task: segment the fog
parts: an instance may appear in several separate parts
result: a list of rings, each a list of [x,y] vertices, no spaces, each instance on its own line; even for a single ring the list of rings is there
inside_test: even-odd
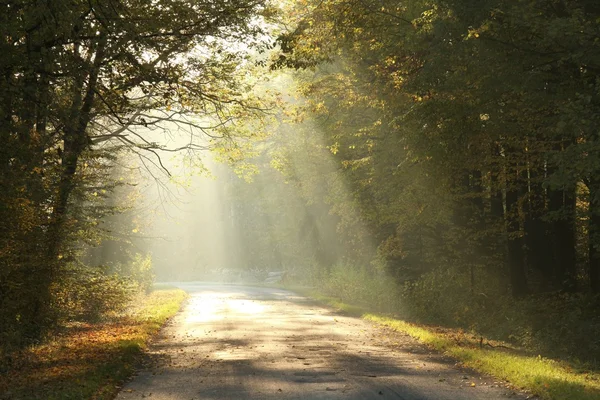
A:
[[[212,161],[210,151],[203,155],[207,170],[200,175],[184,176],[186,183],[170,181],[163,185],[157,186],[155,182],[149,181],[144,200],[145,203],[154,205],[154,217],[149,226],[147,245],[152,256],[155,272],[158,280],[196,280],[205,278],[211,270],[222,269],[236,265],[235,254],[236,241],[231,229],[232,222],[229,202],[223,192],[223,186],[219,176],[219,166]]]
[[[241,282],[265,281],[269,272],[286,272],[288,277],[306,280],[342,261],[356,264],[373,256],[374,248],[348,188],[331,151],[325,146],[321,130],[312,122],[297,124],[287,123],[279,118],[268,126],[266,135],[251,144],[247,157],[232,163],[224,163],[222,157],[209,150],[190,152],[157,151],[154,162],[149,162],[135,153],[126,155],[127,161],[137,173],[140,195],[136,210],[144,228],[134,239],[136,251],[151,254],[157,281],[187,281],[191,280]],[[173,148],[187,147],[191,134],[207,148],[215,144],[201,132],[190,132],[189,128],[181,129],[172,123],[157,130],[139,131],[140,135]],[[338,230],[339,225],[354,226],[353,237],[343,237]],[[278,84],[292,84],[288,78]]]

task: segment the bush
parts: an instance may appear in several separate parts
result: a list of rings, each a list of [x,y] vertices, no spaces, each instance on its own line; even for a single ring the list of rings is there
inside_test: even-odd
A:
[[[564,357],[597,363],[600,359],[600,298],[587,294],[548,293],[517,300],[497,287],[487,284],[496,280],[485,279],[485,272],[478,272],[479,283],[471,291],[469,274],[451,269],[439,269],[402,288],[403,316],[417,322],[435,324],[461,328],[489,338],[507,341],[522,347],[531,352],[548,356]]]
[[[151,255],[143,256],[137,252],[129,264],[129,269],[128,273],[124,274],[138,286],[139,290],[145,293],[149,293],[151,290],[155,280],[155,276],[153,272]]]
[[[141,292],[147,293],[151,291],[154,280],[151,257],[135,254],[129,263],[121,264],[116,264],[110,267],[104,266],[92,267],[80,264],[70,264],[65,270],[61,278],[54,286],[54,308],[60,311],[62,320],[80,320],[91,321],[98,320],[109,314],[117,313],[123,310],[135,295]]]
[[[364,305],[381,312],[391,312],[413,322],[440,325],[462,329],[492,339],[508,341],[536,354],[574,359],[597,364],[600,360],[600,297],[587,294],[573,294],[555,293],[533,296],[516,301],[499,286],[490,285],[498,279],[488,279],[485,271],[477,270],[475,286],[471,288],[470,273],[465,269],[440,268],[424,275],[419,279],[399,286],[377,270],[339,264],[315,277],[313,284],[324,294],[337,298],[343,302]]]
[[[324,273],[315,281],[315,285],[322,291],[328,295],[338,297],[341,301],[363,305],[368,305],[382,311],[389,312],[397,311],[397,307],[399,302],[397,285],[383,273],[370,268],[341,264],[337,264],[328,272]]]
[[[92,321],[99,320],[105,315],[122,311],[127,305],[136,291],[136,286],[132,284],[131,280],[110,272],[104,267],[69,266],[61,281],[55,285],[54,293],[55,309],[60,310],[62,320],[77,320]]]

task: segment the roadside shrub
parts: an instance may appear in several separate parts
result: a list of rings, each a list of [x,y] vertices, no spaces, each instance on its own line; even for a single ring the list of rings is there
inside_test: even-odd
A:
[[[137,285],[139,289],[145,293],[149,293],[151,290],[155,280],[155,276],[152,267],[152,259],[150,253],[145,256],[138,253],[136,253],[129,264],[128,273],[123,274]]]
[[[476,335],[480,335],[493,339],[508,341],[531,352],[551,357],[565,357],[595,363],[600,362],[600,298],[587,294],[546,293],[515,300],[499,287],[495,287],[489,283],[495,280],[486,279],[485,271],[478,271],[476,284],[472,289],[469,274],[464,271],[449,269],[439,269],[423,276],[419,280],[406,284],[401,290],[401,301],[404,307],[402,317],[421,323],[434,324],[464,329]]]
[[[99,266],[93,267],[82,264],[71,263],[66,267],[61,276],[54,286],[54,309],[61,311],[61,320],[96,321],[107,315],[121,312],[137,293],[150,293],[154,280],[151,256],[147,255],[135,254],[128,263],[117,263],[111,266]]]
[[[59,283],[55,284],[54,291],[55,308],[61,311],[61,319],[66,320],[93,321],[101,319],[105,315],[122,311],[127,305],[136,291],[136,287],[131,280],[114,273],[110,273],[106,267],[71,266],[65,272]]]
[[[365,306],[377,311],[392,313],[413,322],[457,328],[492,339],[506,341],[521,347],[530,352],[550,357],[563,357],[597,365],[600,361],[600,297],[587,294],[548,293],[515,300],[499,284],[495,286],[490,283],[498,281],[485,275],[491,272],[481,269],[476,271],[476,279],[473,285],[467,269],[440,268],[424,275],[419,279],[400,285],[375,269],[349,265],[337,264],[328,271],[322,271],[315,277],[313,284],[320,292],[346,303]]]
[[[534,296],[528,299],[515,302],[513,314],[520,313],[518,326],[522,328],[514,338],[525,347],[539,353],[558,356],[566,355],[579,360],[592,362],[597,365],[600,361],[600,297],[584,293],[570,294],[566,293],[552,293]]]
[[[396,284],[383,273],[373,269],[345,264],[335,264],[328,273],[324,273],[315,283],[318,288],[328,295],[338,297],[341,301],[369,306],[385,312],[392,312],[397,311],[398,299],[398,289]]]

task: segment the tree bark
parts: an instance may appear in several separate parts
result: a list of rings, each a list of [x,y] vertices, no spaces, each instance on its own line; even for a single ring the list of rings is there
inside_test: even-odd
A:
[[[555,190],[549,191],[549,210],[558,214],[558,218],[552,222],[552,239],[550,242],[552,245],[553,263],[552,267],[553,271],[553,279],[555,287],[568,292],[572,292],[576,290],[575,272],[576,266],[575,208],[576,204],[576,200],[575,187],[563,190]]]
[[[513,182],[513,187],[507,189],[506,196],[506,206],[507,210],[506,217],[507,242],[508,258],[508,270],[511,289],[513,297],[518,298],[526,296],[529,291],[525,269],[523,243],[520,226],[519,205],[519,188]]]
[[[490,209],[491,215],[494,220],[504,220],[504,206],[503,193],[500,184],[499,179],[497,174],[492,173],[491,178],[491,186]]]
[[[525,243],[527,247],[527,258],[528,266],[533,270],[538,271],[541,278],[541,289],[545,291],[552,289],[553,275],[553,263],[547,248],[549,238],[546,231],[547,224],[542,218],[546,212],[546,198],[544,188],[542,187],[543,173],[534,165],[529,171],[529,191],[527,200],[527,213],[524,224],[525,236]]]
[[[479,170],[474,170],[471,175],[470,184],[470,189],[474,197],[472,201],[474,208],[476,212],[477,224],[482,228],[484,223],[483,218],[485,210],[484,206],[483,195],[483,191],[482,172]]]
[[[46,248],[45,257],[36,273],[44,280],[44,284],[39,291],[33,307],[36,320],[42,321],[48,317],[51,304],[51,285],[55,280],[60,268],[60,261],[64,235],[64,226],[67,219],[69,199],[76,185],[75,178],[80,157],[90,143],[87,134],[87,128],[91,120],[97,83],[104,56],[106,42],[101,39],[96,49],[93,66],[87,71],[83,71],[76,80],[70,117],[64,129],[63,144],[62,168],[51,215],[46,234]],[[76,46],[75,53],[78,51]],[[87,77],[87,86],[85,82]]]
[[[596,293],[600,293],[600,180],[594,179],[589,186],[589,213],[590,217],[588,226],[589,244],[588,252],[589,256],[588,272],[591,292]]]

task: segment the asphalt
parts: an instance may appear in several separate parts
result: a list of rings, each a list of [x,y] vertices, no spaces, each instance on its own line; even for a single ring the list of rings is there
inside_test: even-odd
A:
[[[192,295],[184,308],[161,332],[151,345],[146,365],[119,393],[117,400],[146,399],[154,400],[271,399],[285,400],[300,399],[342,399],[469,400],[526,399],[527,395],[514,392],[504,383],[461,368],[451,359],[430,351],[407,336],[356,318],[340,315],[306,298],[285,290],[246,286],[194,283],[176,284]]]

